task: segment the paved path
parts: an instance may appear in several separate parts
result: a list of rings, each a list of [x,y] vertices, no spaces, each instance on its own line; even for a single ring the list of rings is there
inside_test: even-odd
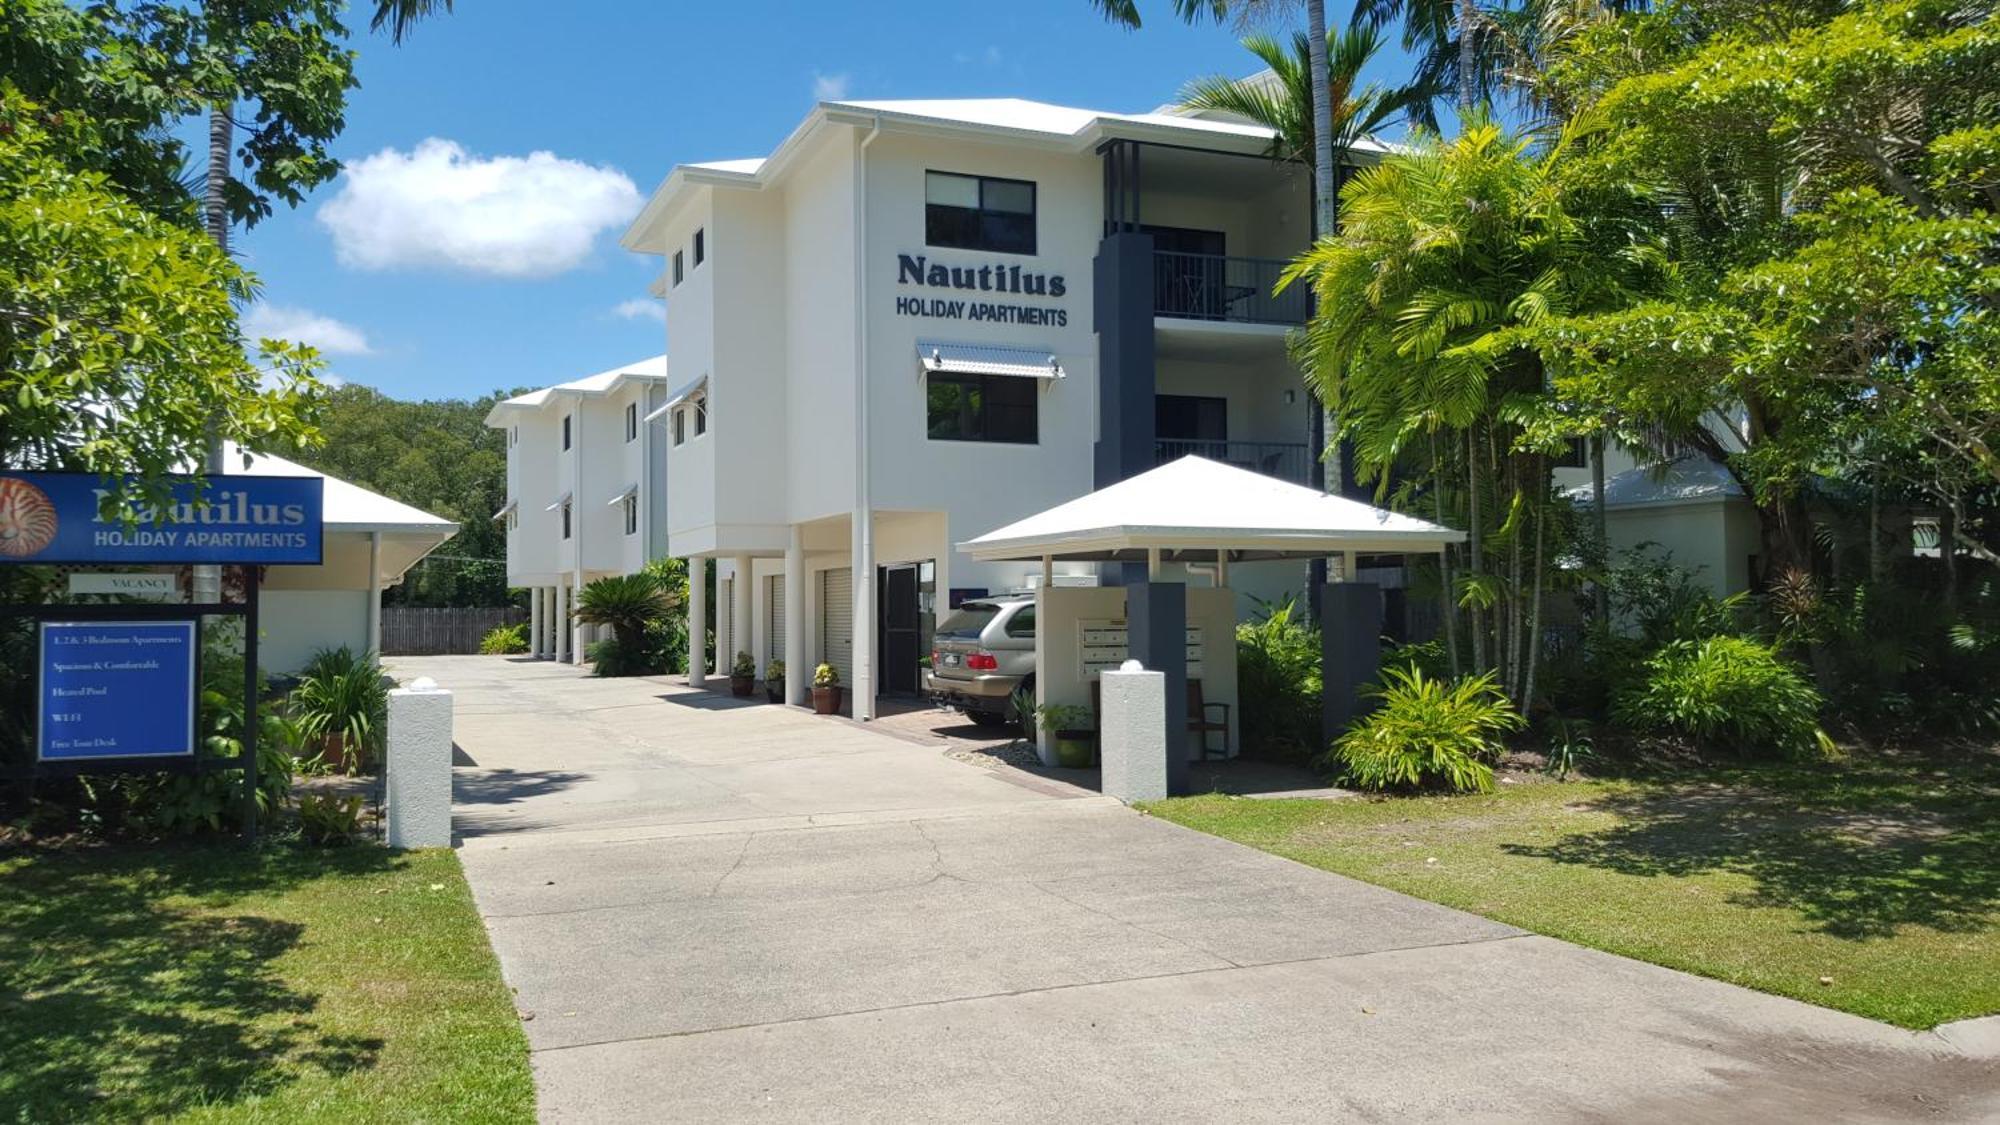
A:
[[[691,692],[666,680],[592,680],[568,668],[486,657],[396,659],[400,672],[429,674],[457,692],[458,823],[466,869],[526,1023],[547,1121],[1290,1120],[1989,1120],[2000,1117],[2000,1062],[1952,1042],[1566,945],[1150,819],[1096,796],[1004,770],[986,770],[842,721]]]

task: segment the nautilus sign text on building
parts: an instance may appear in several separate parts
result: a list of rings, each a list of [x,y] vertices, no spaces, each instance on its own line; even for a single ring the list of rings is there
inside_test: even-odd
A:
[[[0,563],[181,563],[317,565],[322,561],[322,477],[216,477],[202,483],[186,478],[172,483],[166,504],[141,509],[131,521],[106,516],[103,510],[117,483],[90,473],[0,473]]]
[[[1068,293],[1064,276],[1025,270],[1020,265],[1001,262],[978,264],[951,263],[933,260],[924,254],[897,254],[897,284],[939,291],[936,296],[897,294],[896,310],[899,315],[1067,328],[1067,309],[1004,298],[1011,297],[1042,297],[1060,299]]]

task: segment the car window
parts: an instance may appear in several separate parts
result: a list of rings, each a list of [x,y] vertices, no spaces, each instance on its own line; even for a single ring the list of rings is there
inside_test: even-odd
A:
[[[1003,627],[1006,635],[1011,638],[1021,638],[1032,639],[1035,635],[1036,612],[1034,606],[1030,605],[1021,609],[1008,620]]]
[[[987,626],[999,612],[999,606],[990,602],[974,602],[965,602],[947,617],[935,630],[935,637],[959,640],[977,640]]]

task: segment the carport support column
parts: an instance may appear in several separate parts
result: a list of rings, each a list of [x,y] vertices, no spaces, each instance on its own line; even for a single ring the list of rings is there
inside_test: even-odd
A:
[[[1382,601],[1380,589],[1372,583],[1338,582],[1324,586],[1321,604],[1323,745],[1332,743],[1364,709],[1359,689],[1377,679],[1379,671]]]
[[[791,526],[784,562],[784,628],[783,651],[786,668],[784,698],[788,704],[799,705],[805,703],[812,670],[805,659],[806,645],[806,621],[805,572],[802,528],[796,524]]]
[[[737,651],[751,651],[754,666],[757,660],[753,647],[754,630],[752,626],[751,598],[753,585],[751,556],[738,555],[733,557],[732,602],[731,616],[732,628],[732,649],[727,658],[733,663]],[[724,659],[718,654],[718,664]]]
[[[690,686],[699,687],[704,685],[706,680],[707,582],[708,559],[696,556],[688,559],[688,579],[689,585],[688,604],[688,681]]]
[[[368,637],[367,642],[369,652],[379,656],[381,648],[382,595],[381,564],[382,533],[378,530],[370,533],[369,568],[369,596],[367,620]]]
[[[538,659],[542,654],[542,632],[544,623],[543,604],[543,588],[533,586],[530,590],[530,655]]]
[[[1184,583],[1147,581],[1126,586],[1126,604],[1129,656],[1140,661],[1146,670],[1165,675],[1165,740],[1167,789],[1171,795],[1184,795],[1188,790],[1187,735],[1186,588]]]
[[[567,586],[559,584],[553,588],[552,609],[553,625],[554,659],[560,663],[569,661],[569,642],[571,634],[566,625],[569,613]]]

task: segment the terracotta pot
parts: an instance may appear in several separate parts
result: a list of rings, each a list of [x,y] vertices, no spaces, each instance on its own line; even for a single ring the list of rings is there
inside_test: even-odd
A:
[[[782,682],[774,683],[766,682],[766,696],[768,701],[773,704],[780,704],[784,702],[784,687]]]
[[[842,686],[813,686],[812,691],[812,702],[815,714],[830,715],[838,713],[841,704]]]
[[[755,678],[751,676],[735,676],[731,675],[730,680],[732,694],[737,697],[748,697],[753,693],[756,682]]]

